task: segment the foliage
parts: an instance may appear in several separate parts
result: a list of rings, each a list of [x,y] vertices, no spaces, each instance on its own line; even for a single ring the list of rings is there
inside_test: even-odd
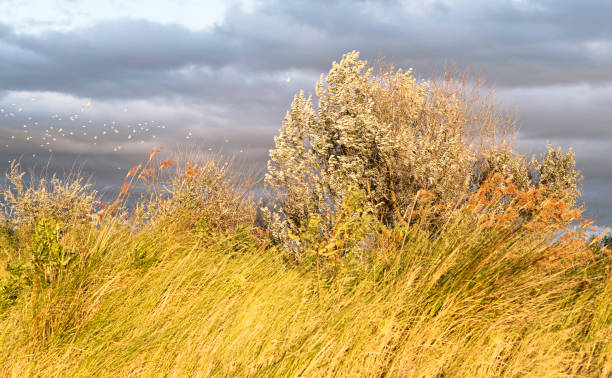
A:
[[[0,256],[7,256],[13,253],[17,243],[17,238],[14,231],[6,224],[0,224]]]
[[[27,233],[31,232],[41,219],[46,218],[55,219],[63,224],[73,227],[91,222],[100,204],[99,195],[92,187],[90,183],[77,176],[73,177],[69,176],[62,180],[54,175],[50,178],[42,177],[35,179],[33,175],[29,183],[24,182],[25,173],[20,170],[19,163],[13,161],[6,176],[10,185],[0,190],[0,221],[4,221],[10,228]]]
[[[27,287],[33,287],[38,288],[45,287],[57,281],[66,271],[70,263],[75,259],[76,255],[62,247],[59,240],[60,230],[60,223],[50,218],[42,218],[36,226],[33,232],[31,245],[25,249],[25,253],[21,256],[15,253],[15,250],[5,250],[6,266],[8,276],[0,281],[0,309],[5,308],[15,302],[21,292]]]
[[[569,201],[575,201],[579,194],[579,175],[576,171],[572,152],[565,154],[550,147],[541,163],[534,160],[530,168],[524,157],[510,147],[515,124],[512,117],[497,110],[491,96],[481,96],[477,85],[473,86],[465,77],[456,77],[448,73],[440,78],[429,81],[418,81],[411,72],[381,67],[377,73],[354,51],[344,55],[340,63],[334,62],[326,78],[322,76],[316,86],[317,110],[313,107],[313,98],[301,92],[294,99],[271,151],[265,182],[273,196],[272,205],[263,209],[274,236],[288,245],[291,234],[298,232],[306,219],[318,216],[324,228],[332,229],[335,216],[350,188],[356,187],[366,193],[380,219],[387,225],[394,225],[413,205],[415,195],[422,189],[434,194],[438,204],[456,203],[482,184],[490,175],[499,174],[520,188],[547,186],[546,196],[560,196]]]
[[[575,203],[580,195],[580,191],[578,188],[581,178],[580,172],[576,171],[575,164],[574,154],[571,148],[565,154],[560,147],[555,148],[548,143],[546,152],[539,161],[534,158],[531,163],[532,168],[539,173],[538,184],[545,186],[547,196],[561,198],[570,203]]]
[[[36,284],[44,286],[55,281],[61,273],[70,263],[74,259],[75,255],[61,246],[59,241],[60,227],[60,223],[50,218],[42,218],[37,225],[33,233],[32,244],[27,250],[23,261],[19,261],[10,269],[13,273],[23,279],[29,285]]]
[[[370,205],[367,201],[364,193],[356,188],[350,190],[343,200],[341,207],[336,216],[333,229],[322,228],[322,219],[318,216],[313,216],[307,221],[298,235],[292,235],[292,239],[296,247],[304,251],[308,255],[316,256],[317,258],[338,259],[352,253],[358,253],[362,244],[367,237],[375,234],[379,224]]]
[[[602,240],[602,247],[607,248],[611,251],[612,251],[612,233],[608,233],[607,236],[606,234]]]
[[[143,194],[138,200],[138,213],[145,217],[139,221],[147,223],[170,218],[186,227],[191,227],[201,222],[208,222],[211,228],[217,230],[228,230],[245,223],[252,223],[255,216],[255,210],[251,203],[249,190],[253,184],[248,179],[240,178],[235,172],[234,161],[224,161],[219,157],[204,158],[196,156],[187,156],[181,163],[175,159],[163,161],[157,166],[151,158],[146,165],[134,167],[126,177],[124,187],[130,188],[137,183],[141,183],[145,189]]]
[[[74,254],[67,251],[60,245],[59,240],[60,223],[50,218],[42,218],[36,226],[30,252],[29,271],[26,277],[30,282],[37,282],[47,284],[56,280],[58,276],[68,265],[74,257]]]

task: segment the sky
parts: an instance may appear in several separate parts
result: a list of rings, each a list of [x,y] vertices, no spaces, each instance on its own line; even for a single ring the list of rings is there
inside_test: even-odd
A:
[[[547,141],[575,151],[577,164],[584,176],[583,197],[590,216],[597,217],[600,224],[612,224],[612,23],[612,2],[605,0],[427,0],[340,1],[326,0],[135,1],[103,0],[0,0],[0,172],[5,172],[11,159],[20,159],[23,167],[48,166],[57,171],[69,170],[76,160],[100,187],[117,184],[128,169],[144,159],[152,148],[163,146],[166,154],[195,148],[237,155],[263,172],[268,152],[296,91],[314,92],[315,81],[345,52],[359,50],[363,59],[373,62],[380,56],[399,67],[412,68],[417,76],[427,77],[451,65],[486,77],[486,84],[495,87],[497,101],[505,108],[515,110],[520,119],[517,146],[523,153],[542,153]]]

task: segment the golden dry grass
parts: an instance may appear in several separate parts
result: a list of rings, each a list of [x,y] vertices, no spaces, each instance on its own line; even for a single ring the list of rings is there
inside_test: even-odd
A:
[[[612,374],[612,297],[611,258],[585,236],[588,221],[559,235],[572,219],[577,222],[580,214],[562,202],[542,198],[542,189],[520,190],[495,176],[459,206],[440,207],[423,191],[398,226],[391,228],[375,221],[364,202],[347,200],[329,240],[318,238],[307,229],[300,235],[305,247],[303,256],[294,260],[270,242],[267,233],[253,226],[255,211],[246,186],[232,176],[229,166],[217,161],[183,163],[151,156],[147,163],[129,173],[126,186],[148,185],[138,206],[128,211],[122,204],[131,189],[126,189],[115,204],[109,204],[91,224],[62,224],[56,243],[77,255],[55,280],[22,285],[16,299],[3,307],[0,317],[0,376],[607,376]],[[1,243],[3,254],[9,261],[25,263],[35,236]],[[443,228],[430,228],[430,218],[442,219]]]

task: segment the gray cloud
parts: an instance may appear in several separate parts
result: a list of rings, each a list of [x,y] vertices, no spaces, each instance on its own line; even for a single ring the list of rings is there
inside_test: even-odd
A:
[[[585,84],[569,86],[560,86],[529,88],[518,88],[498,91],[498,98],[505,106],[517,108],[520,112],[521,126],[521,139],[542,139],[612,141],[612,84],[593,86]]]
[[[183,86],[189,86],[190,71],[205,67],[213,73],[225,67],[234,67],[243,72],[273,72],[290,69],[325,70],[331,58],[353,48],[361,50],[366,57],[374,58],[381,54],[402,65],[412,65],[424,74],[448,60],[484,72],[501,86],[527,86],[584,82],[599,83],[612,77],[612,32],[605,15],[612,13],[612,6],[603,1],[583,1],[578,8],[575,2],[542,0],[527,3],[509,2],[460,1],[447,6],[438,3],[412,14],[411,6],[392,1],[379,3],[343,1],[327,2],[318,1],[266,2],[250,14],[238,7],[230,8],[224,23],[209,30],[193,31],[177,24],[158,24],[147,21],[126,19],[102,22],[85,29],[36,35],[17,34],[5,25],[0,27],[2,71],[0,81],[7,89],[49,90],[82,93],[86,91],[131,96],[156,96],[160,83],[165,83],[166,94],[179,93]],[[151,90],[133,94],[125,88],[151,85]]]

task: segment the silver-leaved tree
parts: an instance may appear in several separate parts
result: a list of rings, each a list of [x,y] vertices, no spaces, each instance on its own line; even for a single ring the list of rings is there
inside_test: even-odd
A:
[[[327,76],[322,75],[316,86],[316,111],[312,97],[301,92],[295,96],[271,151],[265,185],[272,198],[262,210],[272,233],[280,241],[287,241],[300,230],[309,217],[316,216],[322,219],[323,232],[333,226],[334,216],[349,190],[362,189],[381,221],[392,225],[412,204],[419,190],[428,190],[441,203],[455,202],[478,187],[491,175],[497,173],[521,189],[546,185],[549,194],[566,199],[573,204],[579,196],[580,174],[576,171],[573,154],[549,147],[542,159],[529,162],[511,146],[515,132],[515,121],[511,114],[497,110],[491,92],[483,94],[482,88],[465,76],[455,76],[448,73],[430,80],[418,80],[411,72],[379,64],[376,70],[359,58],[359,53],[354,51],[344,55],[340,62],[334,62]]]

